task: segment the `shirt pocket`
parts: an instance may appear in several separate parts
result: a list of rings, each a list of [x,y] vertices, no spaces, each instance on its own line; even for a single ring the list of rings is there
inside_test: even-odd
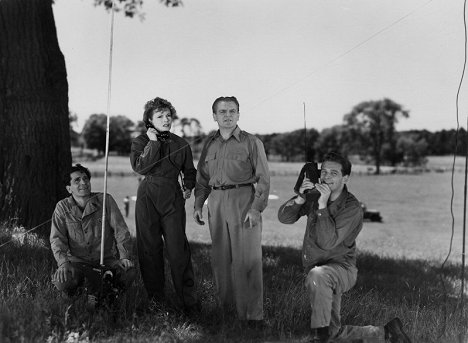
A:
[[[216,153],[212,154],[206,155],[205,160],[206,165],[209,173],[209,175],[213,175],[216,173],[217,169],[217,164]]]
[[[249,157],[247,153],[242,151],[237,152],[231,152],[226,155],[225,166],[225,171],[228,178],[229,179],[235,182],[248,182],[252,175],[252,167],[250,163]]]
[[[81,221],[79,221],[71,219],[67,219],[66,224],[68,230],[70,245],[70,247],[77,247],[81,246],[84,241],[84,234],[82,229],[82,225]]]

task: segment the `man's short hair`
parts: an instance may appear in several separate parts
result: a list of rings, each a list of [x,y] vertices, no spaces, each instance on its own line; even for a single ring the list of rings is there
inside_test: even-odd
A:
[[[147,124],[149,123],[149,119],[153,119],[153,115],[154,111],[158,111],[169,110],[173,119],[177,119],[177,113],[175,109],[172,104],[168,101],[162,98],[157,97],[147,102],[144,107],[143,120],[144,123]]]
[[[215,115],[217,104],[220,102],[232,102],[236,104],[238,112],[239,112],[239,103],[235,96],[230,96],[228,97],[220,97],[216,99],[213,103],[212,107],[212,111]]]
[[[76,165],[70,167],[69,172],[63,177],[65,185],[71,185],[71,174],[78,171],[81,172],[85,173],[89,180],[91,179],[91,174],[88,168],[85,167],[80,164],[76,164]]]
[[[335,152],[328,152],[323,158],[323,163],[327,161],[335,162],[340,164],[342,167],[341,169],[343,176],[350,175],[352,166],[351,162],[345,157]]]

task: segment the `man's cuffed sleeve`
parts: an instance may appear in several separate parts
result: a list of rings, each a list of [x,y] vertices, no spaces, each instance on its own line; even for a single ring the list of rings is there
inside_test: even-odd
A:
[[[196,182],[194,196],[195,194],[194,209],[197,210],[202,210],[204,203],[208,197],[211,192],[211,188],[209,185],[209,179],[206,162],[204,158],[204,154],[202,154],[201,158],[198,163],[197,167]]]
[[[280,207],[278,211],[278,219],[281,223],[286,224],[292,224],[294,223],[301,217],[300,212],[303,205],[295,203],[295,198],[297,197],[293,197],[287,201],[283,204]]]
[[[267,207],[270,188],[270,177],[268,163],[266,155],[263,144],[257,137],[254,141],[252,155],[251,157],[255,173],[256,182],[257,184],[255,188],[255,196],[251,208],[257,210],[261,212]]]

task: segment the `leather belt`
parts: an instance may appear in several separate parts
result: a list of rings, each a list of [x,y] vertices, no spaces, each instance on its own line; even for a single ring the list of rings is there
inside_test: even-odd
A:
[[[245,184],[227,185],[216,186],[212,186],[212,189],[215,190],[224,190],[237,188],[251,186],[254,184],[250,183],[245,183]]]

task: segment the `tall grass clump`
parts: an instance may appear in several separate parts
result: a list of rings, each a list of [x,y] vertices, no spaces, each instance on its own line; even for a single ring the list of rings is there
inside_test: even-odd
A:
[[[299,249],[280,246],[266,246],[263,250],[264,296],[265,326],[261,329],[253,329],[238,321],[234,309],[222,312],[217,304],[210,266],[210,245],[192,242],[191,247],[198,289],[203,308],[199,315],[187,317],[170,302],[149,304],[140,279],[117,301],[92,313],[86,312],[84,295],[67,300],[50,284],[51,276],[57,267],[47,242],[18,228],[13,229],[3,226],[0,230],[0,342],[256,342],[277,341],[306,342],[309,332],[309,301],[304,285],[305,276],[301,264],[301,253]],[[344,294],[342,304],[342,323],[353,325],[382,325],[396,316],[400,317],[413,341],[423,343],[456,342],[467,333],[467,309],[461,314],[459,296],[459,265],[449,264],[442,271],[439,265],[431,261],[384,257],[361,250],[358,255],[358,282],[352,290]],[[167,296],[169,300],[174,297],[172,284],[168,281]],[[170,280],[170,269],[167,265],[167,279]]]

